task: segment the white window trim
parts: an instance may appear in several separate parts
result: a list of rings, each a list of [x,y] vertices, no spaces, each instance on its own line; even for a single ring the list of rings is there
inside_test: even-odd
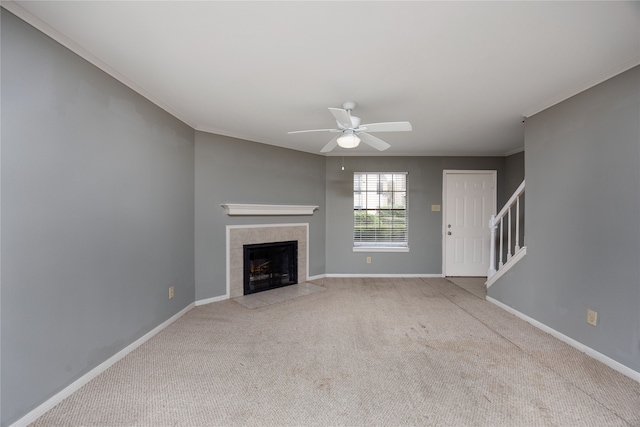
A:
[[[376,247],[368,246],[370,247],[361,246],[353,247],[353,252],[385,252],[389,253],[400,252],[409,252],[409,246],[403,247]]]
[[[369,246],[361,243],[356,246],[354,241],[353,252],[365,252],[388,253],[406,253],[410,251],[408,239],[409,239],[409,235],[407,232],[407,240],[405,245],[401,246],[384,246],[386,242],[374,243]],[[408,177],[409,174],[407,170],[406,172],[354,172],[354,174],[359,173],[374,173],[378,174],[393,173],[403,174]],[[408,216],[409,210],[408,203],[408,194],[409,196],[408,183],[407,186],[406,193],[407,200],[405,208],[406,213],[407,223],[408,225]]]

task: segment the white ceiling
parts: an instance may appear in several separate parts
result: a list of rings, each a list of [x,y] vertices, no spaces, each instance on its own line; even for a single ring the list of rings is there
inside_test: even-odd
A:
[[[411,121],[413,132],[375,134],[393,145],[383,155],[504,155],[524,147],[522,119],[640,63],[640,2],[271,2],[148,1],[136,2],[27,1],[2,3],[9,9],[196,129],[317,154],[335,134],[321,133],[288,135],[286,131],[335,127],[335,122],[326,107],[339,107],[349,99],[359,104],[354,113],[364,122]],[[329,155],[373,155],[379,153],[363,144],[350,152],[339,148]]]

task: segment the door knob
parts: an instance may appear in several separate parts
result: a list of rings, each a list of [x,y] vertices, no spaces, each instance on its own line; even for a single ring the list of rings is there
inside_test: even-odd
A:
[[[450,231],[446,233],[449,235],[453,235],[452,234]]]

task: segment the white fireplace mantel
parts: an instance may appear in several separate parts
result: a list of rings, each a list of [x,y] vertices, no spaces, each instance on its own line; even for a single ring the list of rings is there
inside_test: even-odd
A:
[[[278,205],[256,204],[237,204],[227,203],[220,205],[226,209],[228,215],[232,216],[243,215],[247,216],[272,215],[312,215],[319,206],[307,205]]]

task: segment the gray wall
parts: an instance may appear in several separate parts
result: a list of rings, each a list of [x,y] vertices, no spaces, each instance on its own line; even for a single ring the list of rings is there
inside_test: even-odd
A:
[[[77,379],[194,301],[194,131],[3,9],[1,33],[2,148],[1,268],[1,399],[2,425],[9,425]],[[175,299],[168,300],[168,286],[175,285]]]
[[[505,157],[505,196],[508,200],[525,178],[525,153],[521,152]],[[519,219],[519,242],[520,246],[525,246],[525,208],[526,192],[520,198]],[[505,230],[503,237],[503,259],[507,259],[508,245],[509,237]],[[515,244],[514,236],[516,231],[515,208],[513,208],[512,212],[513,216],[511,229],[512,235],[512,245]],[[500,210],[502,206],[497,207]]]
[[[195,182],[196,186],[195,215],[195,257],[196,301],[224,295],[226,291],[226,225],[285,223],[309,223],[309,272],[311,276],[325,274],[325,157],[202,132],[196,132]],[[221,204],[228,203],[316,205],[320,208],[311,216],[276,216],[246,217],[228,216]]]
[[[505,196],[510,197],[515,191],[524,179],[525,177],[525,154],[524,151],[505,157],[505,169],[504,178]]]
[[[527,255],[524,260],[489,289],[490,296],[640,373],[640,87],[640,66],[624,73],[528,119],[525,127],[526,177],[526,226]],[[599,324],[595,327],[586,324],[587,309],[598,311]]]
[[[431,212],[431,205],[436,204],[442,205],[443,183],[443,169],[471,170],[498,170],[498,207],[504,200],[503,178],[504,172],[504,157],[344,157],[345,170],[341,171],[342,157],[328,157],[326,163],[327,244],[327,274],[442,274],[442,212]],[[409,240],[410,251],[402,253],[353,252],[353,172],[408,172]],[[366,263],[366,256],[371,256],[372,264]]]

